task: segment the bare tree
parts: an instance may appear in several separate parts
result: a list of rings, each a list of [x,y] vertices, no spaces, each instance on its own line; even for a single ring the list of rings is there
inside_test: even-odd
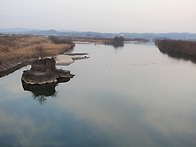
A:
[[[42,46],[37,46],[36,49],[37,53],[39,58],[43,59],[45,55],[45,53]]]

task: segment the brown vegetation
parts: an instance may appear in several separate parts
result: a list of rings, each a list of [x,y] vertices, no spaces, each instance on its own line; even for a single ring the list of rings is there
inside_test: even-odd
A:
[[[111,45],[115,46],[115,47],[119,46],[123,46],[124,44],[125,38],[123,37],[117,37],[117,36],[113,38],[108,38],[96,37],[98,38],[94,37],[74,37],[70,39],[76,42],[86,42],[98,44]]]
[[[148,39],[138,38],[125,38],[121,36],[119,37],[117,36],[113,38],[96,37],[71,37],[71,40],[75,42],[85,42],[99,44],[107,45],[111,45],[116,46],[116,44],[120,44],[118,45],[123,46],[122,44],[124,44],[123,42],[129,43],[130,42],[145,43],[150,41]]]
[[[57,44],[67,44],[72,45],[73,43],[71,39],[72,38],[63,38],[55,36],[51,36],[47,37],[54,43]]]
[[[196,43],[195,41],[191,41],[175,40],[168,40],[164,39],[166,40],[159,40],[155,41],[155,43],[158,47],[161,52],[170,54],[173,53],[182,54],[184,55],[196,57]]]
[[[141,38],[128,38],[124,40],[127,41],[133,41],[141,43],[146,43],[150,41],[149,39]]]
[[[71,40],[75,42],[84,42],[85,44],[85,42],[98,44],[102,44],[107,45],[111,40],[111,38],[107,38],[97,37],[71,37]]]
[[[64,43],[60,44],[56,44],[46,37],[41,36],[23,35],[1,35],[0,38],[0,71],[6,70],[7,69],[17,64],[27,60],[41,58],[49,56],[54,56],[64,52],[69,49],[74,47],[74,44],[66,44]]]

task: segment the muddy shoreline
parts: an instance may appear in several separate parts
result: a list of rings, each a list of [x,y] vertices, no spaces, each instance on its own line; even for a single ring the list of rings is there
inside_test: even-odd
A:
[[[33,59],[28,61],[26,60],[27,61],[23,61],[19,63],[17,63],[11,66],[7,67],[3,70],[0,70],[0,78],[8,75],[16,71],[17,70],[18,70],[28,65],[31,65],[33,62],[34,61],[37,59]]]

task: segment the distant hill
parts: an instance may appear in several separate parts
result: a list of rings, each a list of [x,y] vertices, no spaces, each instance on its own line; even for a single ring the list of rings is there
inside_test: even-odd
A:
[[[112,38],[116,36],[122,36],[126,38],[141,38],[154,40],[157,39],[167,39],[192,40],[196,40],[196,34],[184,33],[158,33],[160,34],[152,33],[109,33],[91,32],[86,32],[70,31],[66,31],[48,30],[44,30],[26,29],[21,28],[7,29],[1,29],[0,27],[0,34],[23,34],[42,35],[46,36],[53,35],[63,36],[78,37],[97,37]]]

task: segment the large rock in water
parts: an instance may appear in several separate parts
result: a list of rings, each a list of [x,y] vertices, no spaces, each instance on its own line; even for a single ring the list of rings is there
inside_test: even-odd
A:
[[[34,62],[33,62],[32,66],[30,70],[23,71],[22,77],[21,80],[25,83],[31,85],[40,85],[52,83],[58,83],[58,81],[60,81],[68,79],[73,78],[74,75],[70,74],[70,71],[64,70],[56,69],[56,63],[54,59],[52,58],[48,58],[44,59],[38,60]]]

